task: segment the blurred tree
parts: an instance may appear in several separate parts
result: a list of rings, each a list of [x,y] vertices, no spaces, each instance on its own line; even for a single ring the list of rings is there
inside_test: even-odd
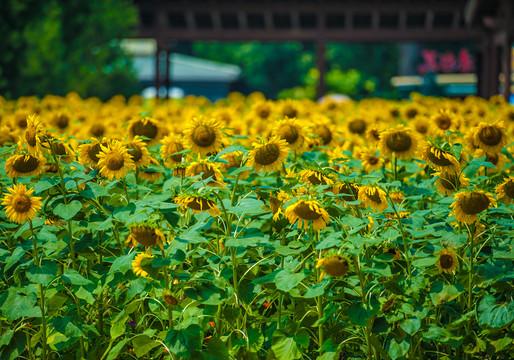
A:
[[[0,41],[0,50],[4,53],[13,54],[7,59],[0,59],[0,74],[10,74],[0,84],[0,92],[11,97],[17,97],[23,95],[65,94],[74,90],[84,97],[95,96],[106,99],[116,94],[131,95],[138,92],[139,88],[128,57],[122,50],[117,40],[129,36],[132,32],[137,21],[137,11],[129,0],[71,0],[23,1],[24,7],[18,0],[1,0],[0,9],[8,10],[6,18],[1,20],[0,31],[7,35],[8,40]],[[0,10],[0,18],[7,13]]]

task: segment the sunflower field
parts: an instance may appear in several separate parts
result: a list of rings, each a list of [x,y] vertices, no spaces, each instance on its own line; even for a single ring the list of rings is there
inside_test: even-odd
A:
[[[0,168],[1,176],[0,241],[0,359],[206,359],[330,360],[346,359],[514,359],[514,119],[514,108],[500,97],[455,99],[434,98],[413,94],[410,100],[365,99],[358,102],[268,100],[258,92],[245,97],[235,92],[214,104],[201,97],[156,102],[118,96],[105,103],[72,93],[64,97],[0,99]]]

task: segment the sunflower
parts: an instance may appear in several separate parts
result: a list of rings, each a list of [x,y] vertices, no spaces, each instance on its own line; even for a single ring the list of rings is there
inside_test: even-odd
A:
[[[212,180],[207,185],[214,186],[220,186],[224,185],[223,176],[221,172],[217,163],[213,163],[206,159],[198,159],[198,162],[193,162],[186,168],[185,175],[191,177],[201,175],[201,179],[204,180],[212,177]]]
[[[50,137],[46,143],[52,148],[48,150],[51,154],[53,150],[53,152],[60,160],[70,164],[74,160],[76,155],[70,146],[68,141],[67,143],[64,138],[52,138]]]
[[[27,126],[24,134],[24,138],[27,144],[27,150],[30,155],[37,156],[42,153],[41,138],[43,134],[43,130],[44,126],[38,115],[32,114],[27,117]]]
[[[332,187],[332,191],[335,195],[339,195],[339,196],[342,200],[346,202],[350,202],[358,200],[359,187],[357,184],[353,183],[338,183]]]
[[[148,117],[144,117],[139,119],[135,119],[129,122],[128,129],[129,137],[132,138],[136,136],[144,136],[150,140],[145,140],[149,146],[154,144],[158,142],[162,138],[163,134],[163,128],[162,124],[158,121],[154,119]]]
[[[286,141],[291,150],[301,153],[307,146],[307,135],[306,128],[295,118],[290,118],[286,117],[285,119],[279,121],[274,127],[272,131],[272,134]]]
[[[375,147],[379,145],[382,129],[382,127],[377,125],[372,125],[367,128],[365,135],[371,146]]]
[[[501,152],[502,148],[506,146],[508,141],[504,126],[502,121],[498,121],[492,124],[488,124],[484,122],[480,122],[475,128],[473,134],[472,139],[474,146],[483,150],[490,153],[496,153]]]
[[[160,149],[161,157],[167,161],[170,165],[179,164],[181,163],[183,158],[183,154],[175,154],[184,150],[184,146],[182,140],[179,135],[168,135],[161,140],[162,145]]]
[[[356,155],[356,158],[360,159],[363,167],[366,172],[369,172],[373,170],[381,170],[384,163],[384,160],[381,158],[376,150],[367,148],[360,148]]]
[[[148,166],[143,168],[138,168],[140,169],[139,174],[142,179],[153,182],[158,180],[162,174],[163,173],[153,168],[152,165],[157,166],[159,166],[159,162],[155,159],[151,157],[149,158],[150,162]]]
[[[228,171],[233,168],[237,168],[235,169],[241,168],[243,161],[242,162],[243,153],[240,151],[234,151],[236,152],[227,153],[220,157],[224,160],[228,162],[226,163],[222,163],[222,167],[228,177]],[[247,179],[250,174],[251,170],[245,170],[240,172],[239,173],[239,178],[242,179]],[[235,176],[230,176],[233,177]]]
[[[398,128],[385,130],[381,135],[380,142],[380,152],[385,156],[390,156],[394,154],[401,159],[410,159],[415,155],[418,145],[418,136],[410,129],[402,125],[401,124]]]
[[[439,252],[438,259],[436,262],[436,264],[439,270],[439,273],[454,274],[459,265],[458,259],[456,253],[449,249],[443,249]]]
[[[338,140],[338,134],[336,130],[331,124],[329,118],[326,117],[319,114],[317,114],[311,119],[313,123],[311,129],[312,136],[314,137],[313,142],[318,146],[330,147],[334,147]]]
[[[299,117],[301,114],[302,107],[300,102],[296,100],[288,99],[284,100],[281,100],[276,103],[277,112],[281,117],[294,118]]]
[[[390,200],[396,204],[400,204],[403,202],[405,195],[403,192],[399,191],[394,191],[390,193],[389,196],[392,199]]]
[[[298,174],[302,179],[305,182],[315,186],[318,185],[323,185],[334,184],[334,181],[326,174],[320,171],[308,169],[304,169]]]
[[[125,243],[131,243],[135,248],[139,243],[146,248],[151,247],[157,244],[163,251],[163,244],[166,240],[164,236],[160,230],[145,224],[140,225],[130,226],[130,233]]]
[[[150,161],[150,154],[147,147],[145,142],[137,135],[129,141],[128,141],[123,144],[128,150],[128,152],[136,166],[139,167],[145,167],[149,165]]]
[[[452,212],[455,216],[456,221],[468,224],[472,224],[479,219],[478,214],[488,209],[488,208],[497,206],[493,195],[489,193],[485,193],[481,190],[472,192],[460,192],[454,195],[454,202],[449,206],[452,208]]]
[[[385,191],[376,186],[362,186],[359,190],[358,195],[358,199],[366,206],[368,206],[377,211],[383,211],[388,208],[388,204]]]
[[[221,126],[216,119],[212,119],[206,120],[202,117],[193,117],[191,124],[184,132],[185,141],[188,147],[191,151],[200,155],[201,156],[205,156],[209,154],[215,153],[221,149],[222,145],[222,134],[220,130]]]
[[[109,144],[105,138],[101,141],[95,138],[91,138],[90,143],[86,143],[82,144],[78,147],[79,153],[79,161],[82,165],[89,166],[96,168],[99,160],[98,155],[101,151],[101,146],[106,146]]]
[[[251,109],[251,113],[252,115],[260,120],[264,121],[268,121],[271,117],[274,111],[274,106],[273,102],[268,100],[263,100],[265,101],[259,101],[253,104]]]
[[[1,127],[0,125],[0,146],[3,146],[10,143],[12,144],[16,142],[17,134],[16,136],[16,131],[10,127],[6,125],[2,125]]]
[[[298,219],[297,228],[300,229],[308,229],[309,221],[312,221],[314,230],[320,230],[326,227],[329,221],[329,214],[317,201],[300,200],[295,203],[287,207],[285,211],[285,215],[291,224],[295,224]]]
[[[401,260],[402,258],[402,253],[398,250],[394,248],[384,248],[383,251],[383,253],[390,254],[394,260]]]
[[[422,114],[422,108],[419,104],[415,103],[410,103],[410,104],[404,107],[402,113],[403,111],[403,118],[407,120],[411,120],[415,118],[419,115]],[[390,114],[394,116],[392,117],[396,117],[394,113],[394,112]]]
[[[173,294],[170,290],[165,290],[163,293],[163,298],[166,303],[170,306],[177,306],[178,304],[178,300]]]
[[[41,197],[32,196],[34,189],[27,189],[24,184],[17,184],[11,188],[7,188],[8,193],[5,193],[2,200],[2,204],[9,220],[20,224],[28,220],[30,220],[36,217],[36,213],[40,210],[42,206]]]
[[[509,176],[505,181],[497,186],[495,190],[499,200],[501,199],[506,205],[509,205],[514,202],[514,176]]]
[[[345,257],[338,255],[331,255],[317,260],[316,268],[322,268],[323,272],[333,277],[341,277],[345,275],[349,271],[350,267],[349,261]],[[320,281],[322,280],[323,274],[320,277]]]
[[[44,157],[37,156],[18,154],[20,155],[13,155],[12,157],[8,158],[5,164],[5,168],[8,176],[12,178],[31,176],[36,176],[42,173],[44,169],[45,161]]]
[[[252,143],[253,148],[254,149],[248,152],[248,161],[246,166],[255,168],[256,171],[262,171],[265,173],[274,171],[280,169],[288,154],[288,150],[287,141],[274,136],[268,141],[262,141],[259,143]]]
[[[148,254],[144,253],[140,253],[142,254],[137,255],[133,261],[132,262],[132,266],[134,273],[138,276],[146,277],[148,276],[148,272],[143,269],[143,267],[142,263],[144,259],[152,259],[153,255]]]
[[[100,145],[101,151],[97,155],[99,160],[97,165],[100,170],[101,175],[110,179],[116,178],[117,180],[125,177],[127,173],[127,169],[133,169],[135,166],[131,156],[121,142],[114,142],[106,146]]]
[[[457,159],[453,155],[448,152],[441,149],[431,144],[427,144],[421,151],[421,155],[422,159],[426,161],[430,165],[437,170],[442,171],[449,171],[456,172],[460,169],[460,165]]]
[[[208,211],[214,217],[219,216],[221,213],[218,207],[215,202],[203,196],[194,194],[196,195],[180,196],[176,197],[174,200],[175,203],[182,206],[185,210],[186,207],[192,209],[193,213],[197,214],[204,211]]]
[[[436,134],[440,135],[447,131],[452,131],[459,127],[459,120],[456,114],[452,112],[448,109],[441,109],[433,115],[430,119],[431,124],[432,124]]]
[[[433,176],[438,176],[436,181],[438,185],[437,188],[439,192],[444,194],[448,196],[461,189],[469,186],[469,180],[462,172],[458,174],[452,171],[452,172],[441,171],[433,174]]]

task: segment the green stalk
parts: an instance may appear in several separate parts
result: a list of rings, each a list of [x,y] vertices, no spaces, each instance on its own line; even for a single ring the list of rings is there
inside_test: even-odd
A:
[[[394,181],[398,180],[397,179],[397,157],[393,152],[393,173]]]
[[[397,221],[399,225],[403,244],[407,267],[407,279],[410,279],[412,274],[412,268],[410,256],[410,250],[408,246],[405,231],[395,204],[390,197],[388,192],[386,192],[388,198],[390,202],[392,208],[396,216]]]
[[[468,282],[468,312],[473,310],[473,278],[474,254],[474,228],[468,228],[469,237],[470,241],[469,254],[469,261]],[[467,323],[467,335],[471,334],[471,323]]]
[[[365,284],[365,280],[362,273],[360,265],[360,255],[355,255],[356,271],[358,275],[361,289],[361,298],[363,306],[365,307],[367,306],[367,302]],[[368,351],[368,360],[373,360],[373,351],[371,341],[371,334],[370,323],[369,318],[366,324],[365,331],[366,343]]]
[[[42,359],[45,360],[47,359],[47,340],[46,335],[47,327],[45,311],[45,296],[43,286],[42,284],[39,284],[39,288],[41,295],[40,303],[40,307],[42,315]]]

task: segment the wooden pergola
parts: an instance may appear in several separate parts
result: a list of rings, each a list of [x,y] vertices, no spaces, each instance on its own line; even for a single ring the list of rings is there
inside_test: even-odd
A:
[[[164,61],[169,61],[173,41],[196,41],[203,40],[243,42],[248,41],[278,42],[285,41],[313,41],[316,45],[316,66],[320,73],[318,96],[325,94],[326,53],[326,42],[434,42],[461,41],[478,43],[478,95],[488,97],[498,92],[500,73],[502,73],[503,96],[510,97],[511,54],[514,26],[511,22],[513,7],[512,0],[134,0],[139,10],[139,24],[136,38],[155,39],[157,45],[155,87],[159,88],[161,84],[160,63],[161,53],[165,53]],[[169,64],[166,64],[164,78],[166,89],[170,87]]]

